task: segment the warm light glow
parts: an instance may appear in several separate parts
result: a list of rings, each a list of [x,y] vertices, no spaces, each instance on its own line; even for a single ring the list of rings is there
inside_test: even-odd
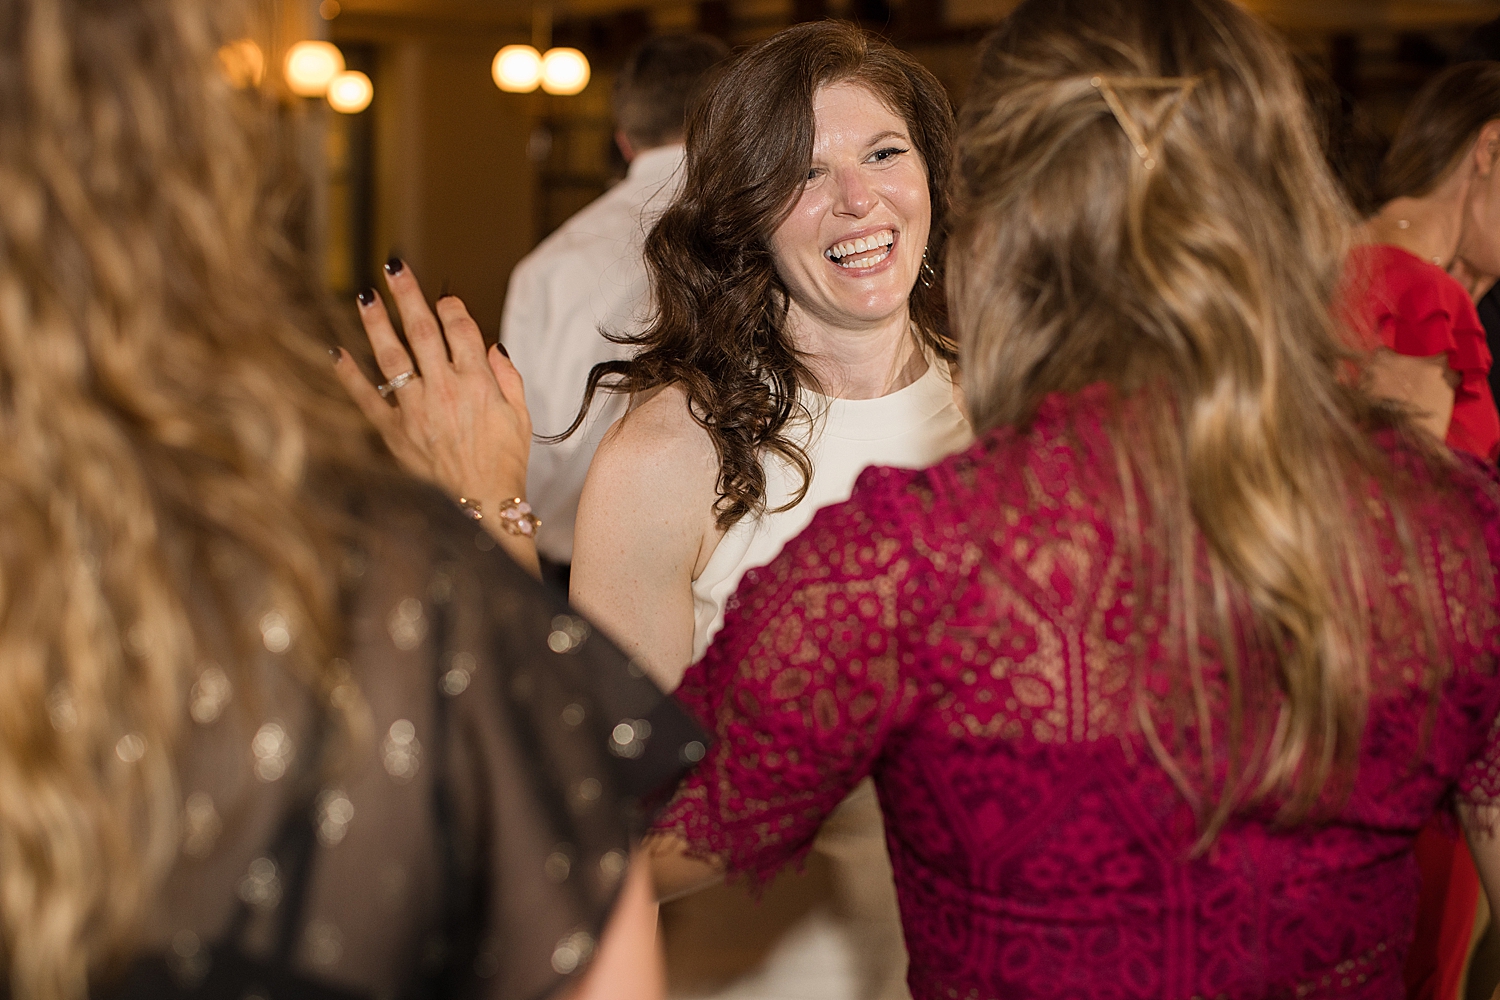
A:
[[[327,97],[329,104],[339,113],[354,114],[362,111],[369,106],[373,97],[373,86],[368,76],[360,71],[346,71],[335,76],[328,86]]]
[[[561,47],[550,49],[543,57],[541,63],[541,87],[547,93],[557,95],[574,95],[583,90],[590,79],[590,67],[585,55],[575,48]]]
[[[345,65],[343,55],[337,47],[328,42],[304,40],[293,45],[287,53],[284,64],[286,82],[293,93],[305,97],[324,96],[332,79],[343,71]]]
[[[498,88],[505,92],[524,93],[534,90],[542,78],[542,59],[535,48],[529,45],[508,45],[499,50],[492,63],[492,76]]]
[[[264,75],[265,61],[261,48],[252,40],[242,39],[224,44],[218,51],[218,57],[223,74],[231,85],[237,88],[243,88],[260,85]]]
[[[341,5],[338,0],[322,0],[318,7],[318,11],[321,17],[326,20],[333,20],[338,17],[341,11]]]

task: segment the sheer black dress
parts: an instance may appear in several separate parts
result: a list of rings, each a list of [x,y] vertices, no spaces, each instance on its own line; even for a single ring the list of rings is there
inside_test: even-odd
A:
[[[367,722],[365,739],[350,742],[281,662],[294,637],[272,601],[245,608],[257,646],[251,683],[206,660],[189,696],[190,731],[181,763],[183,845],[156,912],[145,922],[142,956],[122,975],[102,977],[93,995],[108,998],[228,997],[234,999],[479,997],[529,1000],[550,995],[587,963],[622,881],[633,837],[641,831],[650,803],[703,754],[705,737],[637,668],[553,593],[522,572],[444,498],[413,485],[356,490],[352,505],[362,541],[343,566],[349,627],[347,662]]]

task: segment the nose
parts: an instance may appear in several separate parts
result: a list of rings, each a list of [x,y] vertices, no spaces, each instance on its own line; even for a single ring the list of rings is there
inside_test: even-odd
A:
[[[837,186],[837,192],[833,207],[835,214],[853,218],[861,218],[869,214],[879,201],[878,196],[874,188],[860,170],[854,167],[837,170],[834,175]]]

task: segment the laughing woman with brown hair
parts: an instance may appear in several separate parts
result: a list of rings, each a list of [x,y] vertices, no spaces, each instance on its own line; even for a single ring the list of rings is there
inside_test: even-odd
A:
[[[10,0],[0,5],[0,589],[0,961],[9,995],[26,1000],[81,1000],[85,997],[543,997],[578,988],[586,970],[620,959],[615,936],[595,945],[612,910],[649,941],[653,912],[639,875],[625,878],[635,798],[675,775],[693,731],[621,655],[510,561],[476,547],[475,528],[444,497],[387,466],[335,380],[326,345],[332,328],[292,292],[298,262],[267,205],[271,107],[223,82],[215,50],[245,24],[244,5],[223,0]],[[631,949],[645,973],[583,982],[611,998],[659,993],[646,948]]]
[[[653,311],[633,358],[595,367],[590,386],[629,395],[629,412],[607,433],[593,461],[579,506],[570,590],[573,600],[670,690],[708,645],[744,571],[766,563],[825,505],[846,499],[860,471],[871,464],[922,467],[969,442],[971,435],[955,396],[941,266],[949,216],[952,114],[945,90],[914,58],[850,25],[832,21],[794,26],[744,51],[724,65],[688,118],[682,188],[645,241]],[[684,996],[797,1000],[902,1000],[906,965],[879,805],[869,782],[855,786],[823,830],[804,871],[785,873],[756,900],[741,886],[721,886],[664,906],[662,922],[672,991]],[[473,453],[490,445],[483,401],[499,398],[495,386],[449,398],[407,384],[388,408],[346,360],[339,372],[409,466],[479,503],[485,516],[518,507],[525,481],[512,460],[481,460]],[[377,348],[395,344],[372,297],[361,310]],[[377,356],[387,379],[413,367],[400,345]],[[393,291],[409,287],[409,267],[390,277]],[[459,465],[488,473],[469,478],[446,471]]]

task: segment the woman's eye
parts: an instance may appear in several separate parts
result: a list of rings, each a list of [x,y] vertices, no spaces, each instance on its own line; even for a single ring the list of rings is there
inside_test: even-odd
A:
[[[877,151],[872,154],[872,159],[878,162],[882,162],[892,159],[909,151],[907,148],[889,147]]]
[[[806,175],[806,180],[810,181],[816,179],[819,174],[818,168],[809,168]]]

